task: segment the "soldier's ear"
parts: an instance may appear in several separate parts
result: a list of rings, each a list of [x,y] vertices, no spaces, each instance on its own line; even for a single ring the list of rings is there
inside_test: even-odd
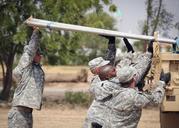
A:
[[[136,80],[133,78],[135,77],[133,77],[129,85],[132,89],[133,88],[136,86]]]

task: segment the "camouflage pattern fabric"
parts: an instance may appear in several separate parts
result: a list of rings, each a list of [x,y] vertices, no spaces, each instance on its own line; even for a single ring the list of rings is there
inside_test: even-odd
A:
[[[9,111],[8,116],[8,128],[32,128],[33,125],[32,112],[25,112],[17,110],[15,107],[11,107],[13,108]]]
[[[95,58],[90,61],[89,61],[88,65],[90,69],[95,69],[93,68],[101,67],[105,65],[109,64],[110,61],[106,60],[105,61],[102,57],[98,57],[96,58]]]
[[[88,114],[83,127],[86,128],[92,128],[92,122],[95,122],[101,125],[104,123],[104,120],[101,121],[102,118],[105,112],[103,111],[107,109],[106,108],[104,105],[101,105],[102,101],[101,103],[96,100],[94,99],[89,109],[88,110],[87,114]],[[107,52],[105,58],[106,61],[110,60],[110,64],[114,65],[115,58],[116,52],[115,40],[111,42],[110,40],[108,43],[108,47]],[[96,86],[95,86],[95,83],[97,83],[101,81],[98,75],[96,75],[92,78],[91,83],[93,83],[94,85],[94,86],[92,85],[91,84],[91,89],[90,87],[89,91],[94,94]],[[97,66],[99,65],[98,63],[94,61],[90,61],[88,64],[91,69],[91,65]],[[107,87],[109,87],[108,85]],[[100,88],[99,89],[100,91]]]
[[[88,110],[86,119],[85,120],[83,128],[91,128],[92,126],[91,127],[92,122],[95,122],[103,126],[105,123],[105,117],[106,119],[105,114],[106,112],[110,110],[107,110],[105,104],[104,106],[103,102],[100,102],[96,100],[93,100],[93,101]]]
[[[118,88],[120,84],[120,82],[118,78],[113,78],[108,81],[107,80],[105,81],[100,81],[97,76],[95,76],[91,84],[90,89],[90,91],[93,95],[94,93],[95,99],[100,100],[104,98],[113,93],[114,90],[115,92]],[[136,61],[136,63],[131,65],[130,66],[134,68],[136,73],[134,74],[136,74],[135,78],[137,82],[141,79],[142,76],[145,72],[147,68],[150,64],[151,60],[150,58],[151,54],[145,53],[138,56],[138,60],[139,60],[141,61]],[[117,69],[117,71],[120,71],[120,69]],[[125,67],[124,65],[123,67]]]
[[[145,74],[146,76],[146,71],[147,71],[151,64],[151,60],[152,54],[150,52],[146,52],[146,53],[141,54],[137,56],[137,58],[134,57],[133,62],[135,63],[130,66],[132,66],[137,70],[136,83],[137,85],[144,77]]]
[[[132,59],[133,61],[134,54],[137,54],[135,53],[130,52],[126,52],[124,53],[120,53],[120,56],[117,56],[120,58],[116,59],[120,62],[116,64],[117,65],[115,66],[120,68],[127,65],[128,67],[131,63],[132,65]]]
[[[90,91],[95,97],[95,98],[89,108],[87,112],[87,116],[85,120],[85,122],[83,128],[91,128],[91,123],[94,122],[95,122],[103,126],[105,123],[106,113],[110,110],[108,110],[109,108],[105,105],[104,101],[105,103],[104,99],[109,96],[109,95],[114,93],[120,88],[119,83],[119,81],[115,78],[111,79],[110,81],[106,80],[107,81],[102,81],[96,76],[95,75],[94,79],[91,84]],[[106,100],[108,100],[112,97],[110,97]]]
[[[42,100],[42,96],[44,85],[44,73],[39,64],[37,64],[33,63],[33,59],[39,46],[39,35],[38,31],[34,31],[31,37],[29,44],[24,47],[24,51],[17,66],[13,71],[13,76],[16,81],[18,86],[17,87],[14,94],[12,106],[23,106],[40,110],[41,108]]]
[[[110,80],[100,81],[95,83],[91,83],[90,90],[90,92],[94,95],[96,100],[100,101],[103,100],[103,99],[111,94],[114,94],[112,93],[119,89],[119,81],[116,77]]]
[[[135,76],[136,78],[137,71],[134,67],[130,66],[125,66],[116,71],[116,77],[119,79],[120,83],[127,83],[131,81]]]
[[[90,128],[91,121],[92,122],[96,122],[102,125],[104,124],[105,117],[106,117],[105,115],[109,109],[104,102],[101,102],[102,100],[110,95],[115,93],[119,89],[120,85],[120,83],[118,79],[116,78],[112,78],[111,80],[107,81],[100,81],[100,79],[96,76],[95,76],[91,84],[90,88],[90,92],[95,96],[95,100],[92,103],[87,113],[87,119],[86,117],[84,128]],[[149,65],[151,61],[151,55],[150,53],[146,53],[139,55],[140,54],[135,54],[129,53],[129,55],[124,58],[123,59],[119,65],[124,67],[126,65],[134,66],[137,72],[136,77],[137,82],[141,78],[144,73],[146,69]],[[131,58],[132,56],[133,58],[133,59]],[[125,63],[126,62],[128,63]],[[142,66],[143,65],[145,66]]]
[[[141,112],[143,107],[149,105],[155,105],[161,103],[164,96],[165,91],[164,88],[165,83],[162,81],[160,81],[156,84],[158,85],[156,89],[152,92],[151,93],[139,92],[139,91],[132,88],[127,88],[121,87],[118,91],[113,94],[113,98],[110,100],[104,103],[109,109],[107,110],[109,110],[105,116],[106,118],[105,125],[102,126],[105,128],[136,128],[138,123],[141,116]]]
[[[135,68],[137,72],[136,77],[135,75],[136,83],[138,83],[143,77],[143,76],[150,65],[151,63],[151,58],[152,54],[148,52],[142,54],[136,53],[127,53],[129,54],[125,55],[125,58],[124,58],[117,64],[116,69],[118,71],[120,71],[120,68],[127,66],[131,66]]]

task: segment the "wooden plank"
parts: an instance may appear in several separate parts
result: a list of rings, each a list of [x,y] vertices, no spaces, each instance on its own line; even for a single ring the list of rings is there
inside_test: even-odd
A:
[[[174,60],[178,62],[179,60],[179,54],[168,52],[164,53],[161,53],[161,59],[164,60]]]
[[[142,40],[146,40],[151,41],[149,40],[154,40],[154,38],[153,36],[139,35],[126,33],[115,31],[103,29],[90,27],[83,26],[77,25],[68,24],[55,22],[46,20],[38,19],[30,17],[31,18],[28,18],[25,22],[27,25],[32,26],[37,26],[39,27],[52,29],[59,30],[76,31],[92,33],[96,34],[105,35],[120,37],[124,37],[133,39]],[[167,43],[172,44],[176,43],[176,41],[171,39],[158,38],[157,42],[158,40],[161,43]]]

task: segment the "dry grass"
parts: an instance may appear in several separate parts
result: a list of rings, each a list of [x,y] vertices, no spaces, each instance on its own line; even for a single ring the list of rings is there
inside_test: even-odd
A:
[[[67,74],[72,74],[77,73],[82,69],[88,69],[88,67],[86,66],[42,66],[42,68],[43,68],[45,73],[59,73],[64,74],[62,73]]]
[[[40,111],[35,111],[33,112],[34,120],[34,128],[82,128],[83,123],[86,116],[87,108],[76,107],[75,109],[64,106],[54,106],[52,107],[44,108]],[[159,110],[155,108],[156,109],[144,109],[142,115],[138,128],[160,128],[159,119]],[[44,69],[45,73],[54,73],[75,74],[79,72],[82,68],[88,69],[87,67],[83,66],[43,66],[42,68]],[[86,83],[67,83],[69,84],[63,83],[53,83],[45,85],[47,89],[48,88],[53,89],[50,87],[54,87],[64,89],[73,89],[71,88],[78,89],[83,88],[88,89],[89,85]],[[7,114],[9,110],[8,108],[0,108],[0,128],[7,128]],[[0,76],[2,75],[1,70],[0,68]]]
[[[87,109],[78,107],[73,109],[67,107],[61,106],[62,107],[50,108],[44,108],[40,111],[34,111],[34,128],[82,128],[83,123],[86,116]],[[144,109],[142,115],[141,119],[139,123],[138,128],[160,128],[159,119],[159,113],[158,109]],[[0,108],[0,124],[1,128],[7,128],[7,116],[8,110],[7,108],[5,109]]]
[[[81,69],[87,69],[88,71],[88,67],[86,66],[51,66],[46,65],[42,66],[42,67],[45,73],[51,73],[49,74],[54,73],[69,74],[74,74],[79,73]],[[0,78],[2,78],[2,68],[0,68]]]

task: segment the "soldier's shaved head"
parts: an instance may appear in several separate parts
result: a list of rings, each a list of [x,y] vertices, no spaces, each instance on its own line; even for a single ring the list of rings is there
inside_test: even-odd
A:
[[[101,67],[100,66],[99,76],[102,80],[106,80],[115,76],[116,76],[116,74],[115,67],[114,67],[111,65],[106,65]]]

